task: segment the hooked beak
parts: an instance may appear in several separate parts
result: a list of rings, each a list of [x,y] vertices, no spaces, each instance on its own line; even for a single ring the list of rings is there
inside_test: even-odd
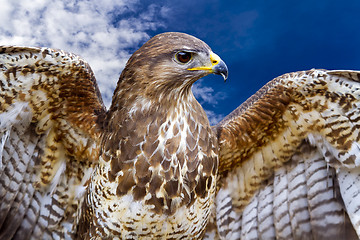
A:
[[[228,69],[224,61],[222,61],[220,57],[216,54],[212,52],[210,54],[210,58],[211,66],[204,66],[192,68],[186,69],[192,71],[198,70],[202,70],[207,71],[214,74],[221,75],[224,79],[225,82],[228,76]]]
[[[224,79],[224,81],[226,81],[228,77],[228,69],[225,63],[225,62],[220,59],[220,62],[214,66],[213,67],[213,73],[219,75],[221,75]]]

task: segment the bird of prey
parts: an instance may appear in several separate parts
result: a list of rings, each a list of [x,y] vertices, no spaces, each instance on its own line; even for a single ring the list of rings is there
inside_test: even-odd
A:
[[[202,41],[187,34],[170,32],[154,36],[131,56],[121,74],[109,110],[105,109],[92,71],[87,63],[77,55],[48,48],[0,46],[0,239],[276,239],[338,239],[342,237],[357,239],[360,234],[360,72],[343,70],[311,70],[286,74],[272,80],[217,125],[211,127],[204,111],[193,95],[191,87],[194,82],[211,73],[222,75],[226,79],[228,75],[226,64]]]

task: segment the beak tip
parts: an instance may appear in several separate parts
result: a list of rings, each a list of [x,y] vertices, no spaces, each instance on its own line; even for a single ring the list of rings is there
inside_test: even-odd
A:
[[[227,75],[223,74],[225,73],[221,73],[219,74],[223,77],[224,81],[225,83],[227,79]]]
[[[220,60],[220,62],[213,67],[213,73],[219,75],[221,75],[224,79],[224,81],[225,83],[228,77],[228,69],[224,61]]]

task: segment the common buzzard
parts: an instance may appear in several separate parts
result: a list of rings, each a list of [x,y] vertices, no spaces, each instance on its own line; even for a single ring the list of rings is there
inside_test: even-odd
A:
[[[194,97],[190,87],[195,81],[211,73],[219,74],[227,78],[227,66],[202,40],[182,33],[163,33],[152,38],[131,56],[119,79],[109,111],[105,109],[93,74],[87,63],[78,56],[59,50],[43,48],[0,46],[0,239],[213,239],[293,239],[360,237],[360,101],[360,72],[315,70],[297,72],[283,75],[271,81],[217,125],[210,127],[206,114]]]

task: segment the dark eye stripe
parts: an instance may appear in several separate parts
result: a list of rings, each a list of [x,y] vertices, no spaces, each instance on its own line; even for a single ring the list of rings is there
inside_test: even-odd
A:
[[[178,52],[176,55],[176,58],[179,62],[184,63],[185,63],[189,62],[192,58],[192,54],[191,52],[187,52],[181,51],[182,52]]]

